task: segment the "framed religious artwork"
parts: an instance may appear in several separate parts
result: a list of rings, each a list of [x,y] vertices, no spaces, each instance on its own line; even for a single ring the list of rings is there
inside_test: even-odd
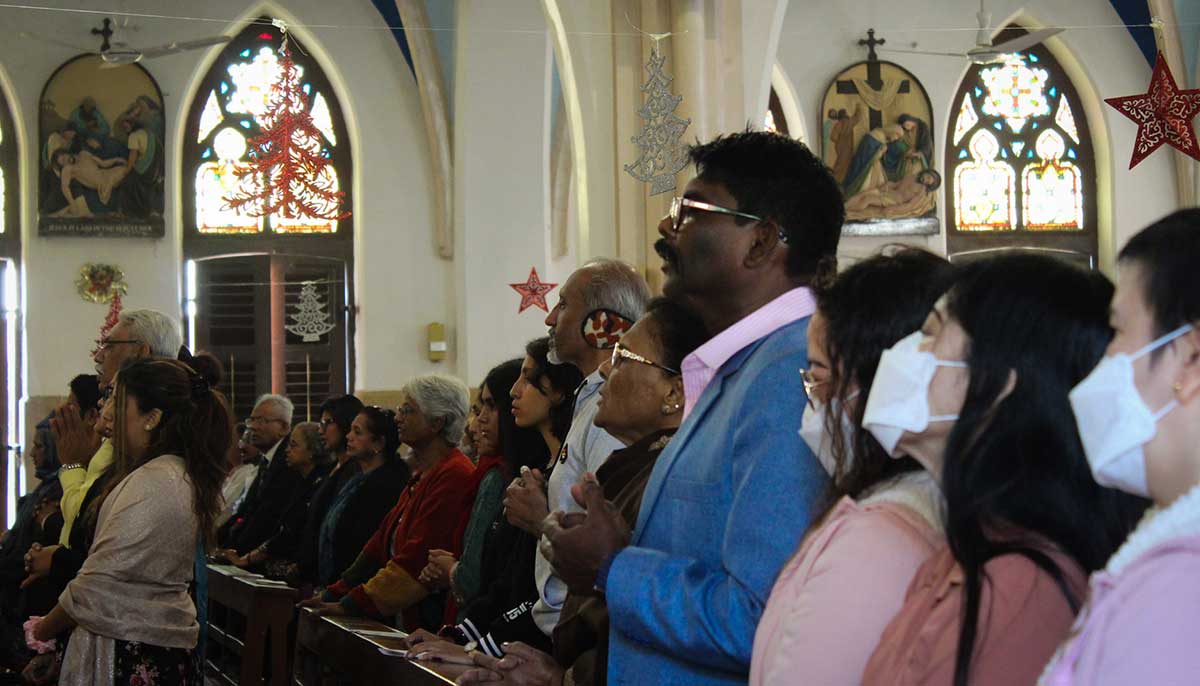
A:
[[[156,237],[164,236],[164,123],[162,94],[154,78],[139,64],[113,66],[94,54],[75,57],[56,69],[41,93],[39,117],[39,178],[38,233],[44,236],[74,235],[79,236]]]
[[[822,157],[843,189],[847,215],[843,235],[923,235],[939,233],[937,202],[943,178],[935,167],[932,108],[926,91],[914,75],[899,65],[877,59],[872,46],[868,59],[843,69],[832,81],[826,90],[821,107],[823,122],[821,137]]]

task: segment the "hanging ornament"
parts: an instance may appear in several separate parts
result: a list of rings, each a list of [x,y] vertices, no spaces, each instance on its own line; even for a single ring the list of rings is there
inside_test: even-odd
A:
[[[530,275],[525,283],[509,284],[511,288],[520,293],[522,297],[518,312],[520,314],[530,307],[535,306],[548,313],[548,307],[545,296],[558,284],[541,282],[535,268],[531,268]]]
[[[81,267],[79,275],[75,283],[79,295],[85,301],[99,304],[109,302],[123,294],[127,293],[128,285],[124,279],[123,270],[115,265],[87,263]]]
[[[286,26],[276,20],[283,34],[278,80],[272,86],[261,134],[251,140],[248,161],[235,166],[233,172],[239,183],[233,194],[223,198],[227,208],[252,217],[274,215],[288,219],[315,218],[336,220],[348,217],[340,208],[344,193],[337,190],[330,155],[309,112],[309,103],[300,78],[300,72],[291,57]]]
[[[304,343],[318,342],[322,336],[333,330],[337,326],[332,320],[324,302],[320,298],[317,291],[316,283],[312,281],[304,281],[295,314],[288,314],[294,323],[286,326],[286,330],[294,335],[302,337]]]
[[[101,327],[98,338],[96,342],[96,347],[91,352],[93,359],[99,351],[100,344],[107,339],[112,331],[119,322],[120,315],[123,309],[123,305],[121,296],[121,292],[115,292],[111,298],[109,310]]]
[[[687,149],[680,141],[691,120],[678,117],[673,113],[683,98],[670,92],[670,86],[673,79],[663,68],[665,57],[660,53],[659,46],[660,41],[671,34],[648,34],[653,40],[650,57],[645,67],[649,78],[640,90],[648,96],[637,114],[646,121],[639,133],[630,140],[638,146],[641,154],[633,164],[625,165],[624,169],[638,180],[651,183],[651,196],[676,189],[675,174],[684,168],[688,161]]]
[[[1192,121],[1200,110],[1200,89],[1180,90],[1161,51],[1157,55],[1148,91],[1143,94],[1105,99],[1105,102],[1139,125],[1130,164],[1131,169],[1165,143],[1200,161],[1200,148]]]

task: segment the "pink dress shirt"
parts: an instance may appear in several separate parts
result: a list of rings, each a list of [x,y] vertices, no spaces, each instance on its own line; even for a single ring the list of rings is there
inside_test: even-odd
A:
[[[971,664],[970,682],[971,686],[1009,686],[1033,684],[1070,628],[1075,616],[1061,590],[1050,575],[1021,554],[1007,554],[993,559],[983,566],[987,579],[983,585],[976,643]],[[950,686],[953,681],[963,607],[963,572],[946,546],[923,565],[910,586],[903,608],[884,631],[877,649],[868,662],[861,682],[866,686]],[[1074,596],[1082,601],[1086,592],[1086,576],[1082,568],[1070,557],[1047,546],[1046,552],[1061,570]]]
[[[932,478],[924,471],[903,476],[899,485],[857,502],[847,497],[840,500],[820,525],[809,533],[776,581],[755,636],[749,682],[750,686],[780,686],[798,684],[836,686],[861,684],[864,668],[886,626],[904,603],[905,591],[918,568],[943,544],[939,521],[940,495]]]
[[[685,394],[684,419],[688,416],[703,392],[723,364],[745,347],[785,326],[805,317],[811,316],[816,310],[816,300],[808,287],[799,287],[784,293],[727,328],[685,357],[681,366]]]

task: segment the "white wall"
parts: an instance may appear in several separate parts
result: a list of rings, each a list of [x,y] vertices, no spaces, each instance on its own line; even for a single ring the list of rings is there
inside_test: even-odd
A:
[[[211,0],[203,4],[128,0],[113,5],[127,12],[211,17],[213,22],[139,18],[130,20],[141,29],[125,37],[133,45],[146,46],[236,31],[240,26],[228,20],[275,13],[295,24],[351,26],[360,28],[293,29],[329,74],[345,113],[354,151],[357,303],[359,307],[357,346],[357,389],[397,388],[407,376],[439,366],[425,360],[424,331],[428,321],[454,321],[453,264],[436,258],[431,231],[432,212],[429,158],[414,81],[390,32],[363,28],[384,26],[374,7],[367,1],[284,0],[275,12],[257,3],[234,0]],[[6,39],[0,43],[0,63],[13,90],[8,94],[24,128],[22,160],[24,270],[26,287],[27,384],[29,396],[62,395],[69,375],[90,369],[87,353],[107,308],[83,302],[75,293],[74,281],[83,262],[111,262],[124,268],[130,287],[127,308],[153,307],[171,313],[180,312],[180,185],[177,167],[188,98],[220,48],[151,60],[145,64],[163,91],[167,126],[167,231],[164,239],[120,239],[40,238],[36,236],[36,168],[37,103],[46,80],[74,52],[18,37],[24,30],[87,46],[99,45],[87,30],[100,24],[101,16],[77,13],[0,9]],[[62,8],[91,9],[96,5],[81,0],[57,2]]]
[[[1168,153],[1155,154],[1130,172],[1127,167],[1137,127],[1101,102],[1102,98],[1144,92],[1150,76],[1149,67],[1125,28],[1069,30],[1047,44],[1071,75],[1084,100],[1090,102],[1088,121],[1093,133],[1101,179],[1100,193],[1101,258],[1107,261],[1131,234],[1175,208],[1173,171]],[[974,4],[947,0],[863,0],[853,3],[820,3],[795,0],[788,5],[776,56],[795,86],[809,131],[821,131],[820,102],[831,78],[848,64],[865,59],[866,52],[855,43],[873,26],[889,47],[910,48],[916,40],[921,50],[964,51],[974,44],[974,30],[933,31],[929,29],[962,29],[976,26]],[[952,99],[968,65],[965,59],[880,52],[880,58],[897,62],[917,76],[931,97],[935,119],[935,159],[942,161]],[[1002,26],[1021,9],[1043,26],[1111,26],[1122,22],[1107,0],[989,0],[993,26]],[[842,253],[849,255],[867,254],[886,240],[851,237],[843,239]],[[928,238],[913,237],[910,241],[944,251],[944,238],[936,236]],[[945,202],[939,204],[939,214],[944,228]],[[1108,203],[1103,190],[1111,186]]]

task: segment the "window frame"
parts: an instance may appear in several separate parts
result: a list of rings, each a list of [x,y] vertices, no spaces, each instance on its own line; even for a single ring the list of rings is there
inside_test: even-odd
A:
[[[980,71],[994,65],[971,65],[956,91],[952,101],[951,115],[945,130],[944,183],[948,254],[972,253],[999,248],[1044,248],[1086,254],[1094,265],[1098,262],[1099,244],[1095,144],[1078,90],[1054,54],[1042,43],[1022,53],[1037,55],[1036,66],[1047,71],[1049,77],[1047,88],[1056,87],[1060,96],[1065,98],[1071,110],[1079,137],[1077,145],[1055,122],[1059,98],[1052,99],[1050,114],[1035,121],[1044,125],[1035,132],[1030,122],[1020,134],[1013,134],[1006,124],[1000,132],[991,127],[997,119],[983,113],[978,98],[971,96],[979,122],[966,132],[957,144],[953,143],[962,100],[980,86]],[[1023,140],[1027,150],[1033,150],[1037,137],[1048,127],[1060,132],[1069,147],[1075,147],[1078,156],[1070,161],[1080,170],[1083,193],[1083,228],[1079,230],[1066,229],[1040,230],[1025,229],[1024,188],[1022,175],[1028,164],[1013,164],[1011,159],[997,158],[1012,168],[1016,178],[1014,198],[1018,228],[1010,231],[981,231],[959,230],[956,223],[955,175],[958,167],[972,160],[959,158],[959,151],[967,150],[972,134],[981,128],[987,128],[996,138],[1002,150],[1011,150],[1012,141]],[[998,33],[993,42],[998,43],[1025,35],[1027,30],[1014,23]]]

